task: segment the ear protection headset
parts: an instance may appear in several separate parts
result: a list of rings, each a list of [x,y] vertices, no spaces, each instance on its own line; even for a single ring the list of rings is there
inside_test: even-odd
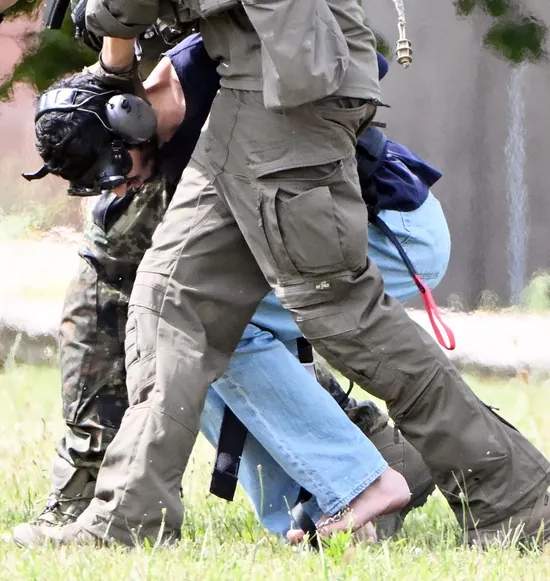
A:
[[[67,193],[71,195],[85,196],[97,195],[106,190],[111,190],[128,182],[127,177],[132,168],[132,160],[126,145],[137,145],[150,141],[157,132],[157,119],[152,107],[143,99],[131,94],[122,94],[115,91],[97,92],[79,89],[64,88],[48,91],[42,95],[39,100],[35,117],[35,123],[44,115],[51,112],[84,112],[95,116],[106,130],[114,136],[109,147],[101,151],[95,164],[78,180],[71,183]],[[105,98],[110,95],[102,115],[85,107],[92,100],[101,97]],[[22,174],[29,181],[42,178],[52,172],[45,163],[42,168],[33,174]],[[85,94],[85,98],[76,103],[77,99]]]

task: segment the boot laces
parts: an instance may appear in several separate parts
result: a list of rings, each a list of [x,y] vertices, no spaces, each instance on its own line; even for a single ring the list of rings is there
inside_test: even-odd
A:
[[[36,518],[35,521],[40,521],[42,517],[48,514],[55,513],[63,517],[73,518],[75,516],[62,507],[64,506],[74,502],[81,502],[86,501],[90,502],[93,498],[92,496],[66,496],[64,495],[60,497],[54,494],[50,494],[47,500],[44,508]]]

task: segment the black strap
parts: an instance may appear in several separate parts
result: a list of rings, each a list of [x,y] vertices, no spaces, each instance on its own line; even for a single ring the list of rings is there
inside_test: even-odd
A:
[[[225,406],[220,432],[215,462],[210,488],[210,492],[215,495],[228,501],[232,501],[235,493],[238,480],[238,475],[240,463],[248,430],[227,405]]]
[[[309,543],[315,550],[319,550],[319,543],[316,526],[305,509],[304,504],[312,498],[312,494],[301,486],[295,505],[290,513],[293,520],[299,528],[309,535],[308,539]],[[297,339],[298,360],[303,364],[314,363],[313,349],[310,343],[303,336]]]
[[[303,337],[297,338],[297,345],[298,357],[299,361],[303,364],[312,363],[314,362],[313,349],[310,343]]]
[[[223,415],[215,461],[210,488],[211,493],[228,501],[233,500],[238,480],[238,471],[248,430],[226,405]],[[298,356],[301,363],[313,363],[313,350],[306,338],[298,338],[297,343]]]
[[[299,528],[309,535],[308,539],[309,543],[315,550],[319,550],[319,540],[315,524],[307,513],[303,502],[298,502],[291,511],[291,516],[293,520]]]
[[[297,339],[298,360],[303,364],[313,363],[314,361],[313,348],[306,338],[301,337]],[[300,490],[296,504],[295,509],[297,509],[299,505],[306,502],[312,498],[312,494],[302,487]],[[298,523],[298,519],[295,519]]]
[[[413,278],[418,275],[410,259],[406,253],[402,245],[395,234],[383,220],[378,215],[374,214],[375,215],[369,215],[369,221],[383,232],[393,244],[396,248],[407,268],[410,274]]]

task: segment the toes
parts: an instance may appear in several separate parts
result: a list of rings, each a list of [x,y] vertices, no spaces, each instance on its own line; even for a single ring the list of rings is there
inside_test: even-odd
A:
[[[294,529],[296,530],[289,530],[287,533],[287,537],[288,541],[292,544],[298,544],[302,542],[305,538],[305,534],[303,530],[299,529]]]
[[[354,540],[358,542],[375,543],[377,542],[377,536],[375,528],[372,522],[368,522],[357,530],[355,532],[353,536]]]

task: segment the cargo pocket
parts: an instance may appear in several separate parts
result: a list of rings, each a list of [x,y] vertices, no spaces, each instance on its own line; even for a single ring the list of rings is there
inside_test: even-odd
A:
[[[140,387],[154,380],[156,366],[157,334],[161,309],[166,287],[164,283],[168,278],[164,275],[154,273],[140,272],[131,296],[129,309],[125,343],[126,355],[125,362],[129,396],[133,404],[139,403],[136,399]]]
[[[339,272],[345,269],[345,258],[341,245],[330,188],[326,186],[319,186],[298,194],[290,194],[281,187],[275,185],[262,188],[260,195],[260,207],[262,224],[268,245],[279,273],[281,282],[290,282],[305,275],[313,276]]]
[[[330,188],[326,186],[320,186],[285,200],[281,200],[282,190],[278,192],[279,196],[276,200],[276,206],[281,237],[293,263],[300,272],[306,274],[321,274],[343,268],[345,260],[341,246]]]

